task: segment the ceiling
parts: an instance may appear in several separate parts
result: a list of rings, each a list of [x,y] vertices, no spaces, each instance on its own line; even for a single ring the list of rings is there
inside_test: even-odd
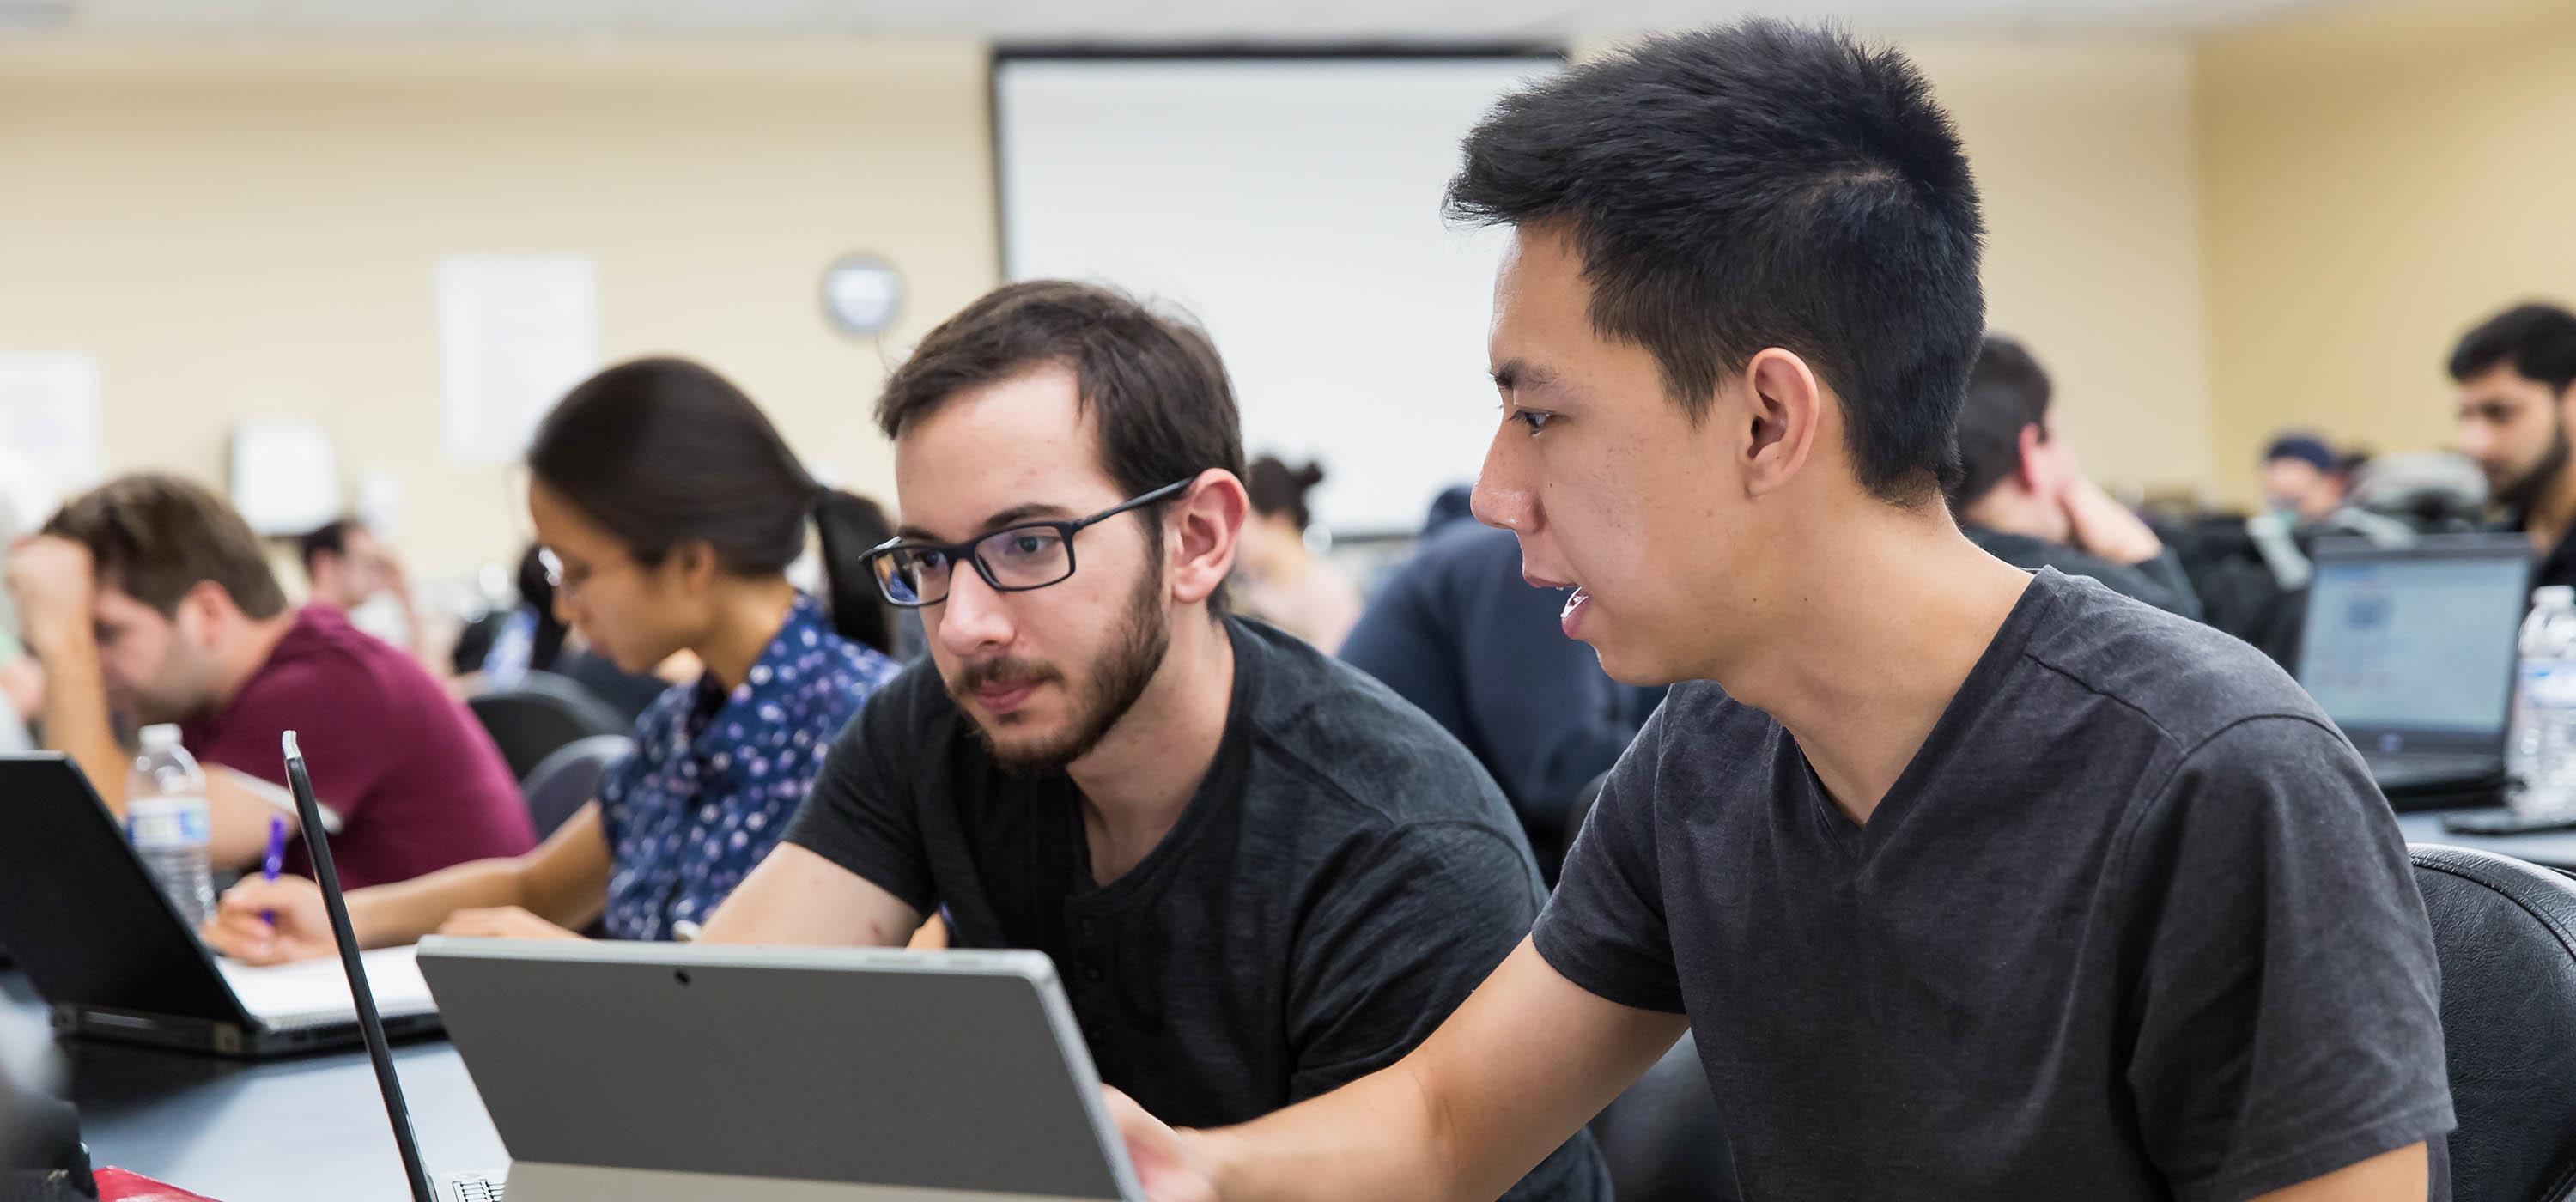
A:
[[[1760,0],[1295,0],[711,0],[0,0],[0,28],[70,35],[169,37],[261,35],[347,37],[610,35],[635,37],[857,35],[969,36],[1011,40],[1319,42],[1365,40],[1555,40],[1579,34],[1696,26],[1755,12],[1795,18],[1835,18],[1867,29],[1964,33],[2027,32],[2191,33],[2249,23],[2296,8],[2311,8],[2344,0]]]

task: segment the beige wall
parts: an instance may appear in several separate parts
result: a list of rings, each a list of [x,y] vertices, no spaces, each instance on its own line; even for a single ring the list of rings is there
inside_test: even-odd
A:
[[[310,417],[333,434],[344,476],[390,471],[403,485],[404,543],[421,575],[456,574],[514,554],[527,522],[508,469],[452,465],[443,454],[432,308],[432,263],[449,252],[575,251],[597,260],[604,360],[656,351],[692,354],[727,372],[768,408],[803,454],[863,492],[890,493],[888,453],[866,418],[885,366],[878,346],[845,340],[826,327],[815,298],[824,265],[850,249],[881,250],[905,273],[912,297],[893,343],[905,343],[997,279],[982,48],[970,43],[491,47],[432,42],[403,48],[316,45],[172,48],[0,42],[0,348],[86,348],[100,359],[108,470],[166,466],[220,481],[232,423],[250,417]]]
[[[2247,499],[2253,456],[2275,428],[2303,424],[2386,451],[2446,446],[2453,432],[2443,360],[2462,329],[2505,304],[2532,296],[2576,300],[2576,6],[2561,0],[2397,0],[2349,10],[2332,10],[2208,40],[2199,49],[2198,105],[2212,348],[2213,450],[2234,498]]]
[[[1990,328],[2021,338],[2054,378],[2054,422],[2089,474],[2107,484],[2165,491],[2192,490],[2210,481],[2206,342],[2188,45],[2170,39],[2035,39],[1909,40],[1906,45],[1959,125],[1980,187],[1988,230],[1984,273]]]
[[[583,251],[599,265],[602,356],[685,352],[729,372],[774,413],[801,451],[863,491],[888,491],[887,453],[865,418],[885,366],[878,348],[832,334],[813,300],[820,269],[841,251],[875,248],[893,257],[913,290],[899,345],[997,278],[983,50],[969,43],[370,45],[291,43],[176,47],[0,40],[0,349],[82,348],[100,357],[110,471],[156,465],[221,480],[228,432],[240,418],[311,417],[334,434],[344,476],[389,471],[403,484],[404,546],[423,575],[457,574],[512,553],[526,525],[508,470],[448,463],[438,413],[431,273],[438,256],[469,251]],[[2189,47],[2175,40],[1977,39],[1910,43],[1963,128],[1987,202],[1988,294],[1994,326],[2024,336],[2058,377],[2062,428],[2096,475],[2113,482],[2189,486],[2210,476]]]

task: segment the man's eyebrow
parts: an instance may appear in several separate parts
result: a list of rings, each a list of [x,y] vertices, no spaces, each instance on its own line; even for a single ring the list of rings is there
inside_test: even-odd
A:
[[[1557,377],[1545,367],[1532,364],[1523,359],[1516,358],[1505,362],[1491,373],[1496,388],[1507,391],[1530,390],[1545,390],[1557,383]]]
[[[1071,511],[1060,505],[1048,503],[1028,503],[1004,509],[989,516],[978,526],[974,539],[1034,519],[1056,519],[1069,516]],[[897,537],[903,541],[914,542],[940,543],[945,541],[938,535],[916,526],[906,525],[897,528]]]

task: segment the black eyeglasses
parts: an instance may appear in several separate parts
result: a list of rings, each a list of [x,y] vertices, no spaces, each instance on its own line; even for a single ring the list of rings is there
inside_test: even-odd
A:
[[[917,608],[940,603],[948,597],[954,566],[962,560],[972,563],[978,575],[995,591],[1029,591],[1062,582],[1075,572],[1073,537],[1080,530],[1174,495],[1193,482],[1185,479],[1156,489],[1082,519],[1025,523],[989,533],[968,542],[945,545],[892,540],[869,551],[863,558],[886,601],[898,607]]]

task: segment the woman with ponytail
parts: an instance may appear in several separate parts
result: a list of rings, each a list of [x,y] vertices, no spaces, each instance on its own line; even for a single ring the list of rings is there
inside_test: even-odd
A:
[[[348,896],[355,931],[366,946],[402,945],[426,933],[565,938],[599,920],[619,939],[686,939],[772,846],[809,789],[829,743],[872,691],[893,677],[888,615],[857,559],[892,533],[875,504],[815,483],[759,409],[729,382],[694,362],[650,358],[611,367],[572,390],[540,424],[528,455],[530,512],[547,561],[557,615],[625,671],[642,672],[685,649],[706,665],[702,679],[668,689],[637,721],[634,752],[604,773],[598,795],[528,855],[459,865],[412,881],[357,890]],[[301,878],[251,879],[227,893],[207,936],[224,952],[255,963],[328,955],[334,947],[317,890]],[[800,594],[785,573],[804,551],[809,524],[819,535],[826,590],[821,598]]]
[[[1237,602],[1244,613],[1301,637],[1328,655],[1336,654],[1363,610],[1360,590],[1340,569],[1310,548],[1307,539],[1311,518],[1305,495],[1325,478],[1322,467],[1312,463],[1294,468],[1267,454],[1251,462],[1246,481],[1252,512],[1239,541]]]

